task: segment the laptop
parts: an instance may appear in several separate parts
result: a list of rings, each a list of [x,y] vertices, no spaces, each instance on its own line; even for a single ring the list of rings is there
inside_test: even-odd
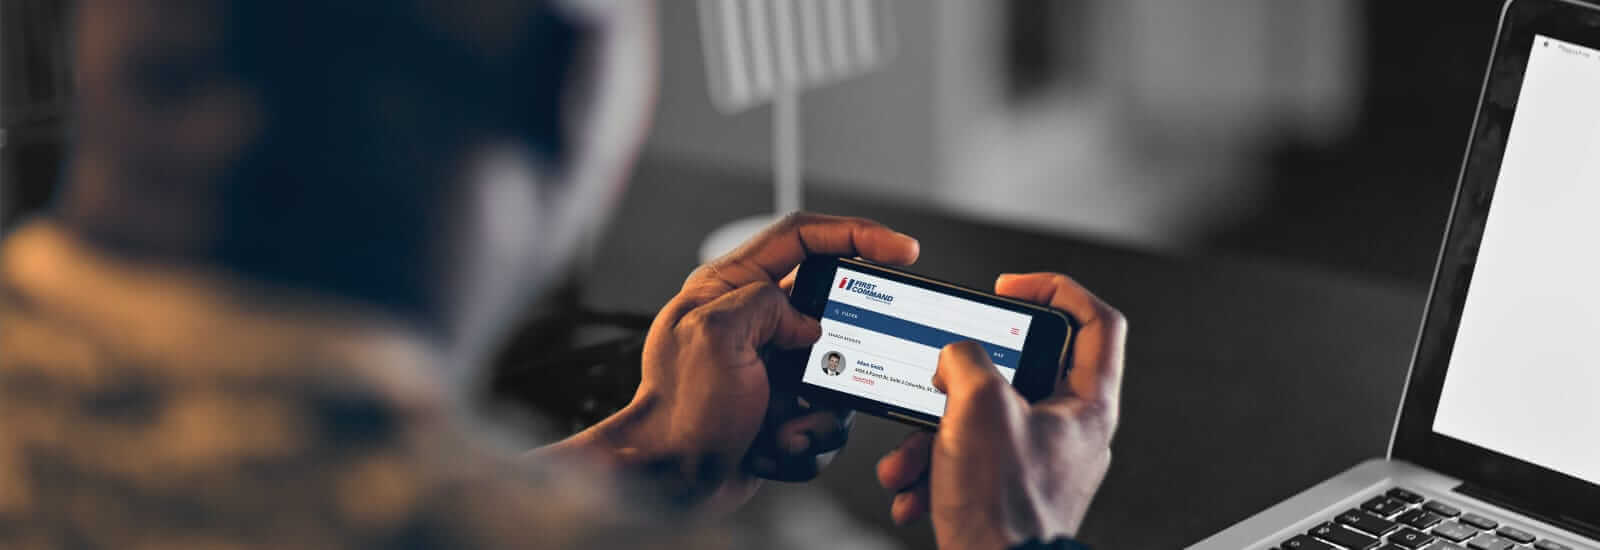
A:
[[[1282,550],[1379,549],[1431,550],[1600,549],[1600,6],[1572,0],[1510,0],[1504,6],[1439,259],[1387,457],[1367,461],[1190,547],[1201,550],[1277,549]]]

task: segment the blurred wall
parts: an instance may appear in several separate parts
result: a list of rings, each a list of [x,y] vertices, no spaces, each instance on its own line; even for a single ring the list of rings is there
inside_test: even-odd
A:
[[[1079,234],[1139,247],[1169,249],[1196,248],[1218,229],[1260,207],[1263,187],[1255,171],[1267,142],[1288,138],[1333,141],[1346,132],[1355,109],[1361,77],[1352,52],[1358,47],[1357,3],[1319,0],[1218,0],[1201,3],[1178,0],[1075,1],[1079,8],[1041,15],[1083,20],[1056,22],[1063,39],[1056,47],[1083,52],[1071,75],[1023,102],[1009,101],[994,73],[1009,28],[998,24],[996,5],[954,1],[940,37],[947,40],[946,88],[952,91],[941,111],[952,114],[944,158],[955,159],[941,195],[945,203],[990,219]],[[992,182],[979,190],[970,182]]]
[[[1261,203],[1250,169],[1268,141],[1289,134],[1320,141],[1335,141],[1347,131],[1360,93],[1358,3],[1311,0],[1221,0],[1199,3],[1183,0],[893,0],[899,53],[883,71],[808,94],[801,99],[808,181],[992,220],[1152,248],[1191,246]],[[682,9],[663,11],[663,86],[657,124],[648,144],[651,153],[767,173],[770,156],[770,112],[764,108],[730,117],[715,111],[708,99],[696,11],[686,2]]]
[[[814,183],[1052,231],[1193,251],[1224,251],[1426,283],[1502,0],[1209,0],[890,0],[898,17],[899,53],[885,71],[805,96],[808,164]],[[714,111],[706,95],[694,2],[678,2],[661,12],[664,69],[660,111],[647,150],[653,155],[729,167],[756,186],[768,184],[768,110],[728,117]],[[16,121],[17,86],[66,68],[38,45],[62,42],[46,25],[27,26],[25,12],[60,12],[60,0],[0,0],[0,199],[0,227],[46,203],[58,178],[65,137],[63,110],[26,127]],[[1290,78],[1235,79],[1236,74],[1271,76],[1270,66]],[[1253,106],[1281,104],[1272,111],[1248,111]]]
[[[896,56],[884,70],[803,95],[800,102],[803,120],[805,167],[811,179],[846,183],[866,193],[912,196],[929,190],[937,170],[931,155],[934,148],[934,54],[928,46],[934,42],[934,2],[922,0],[892,1],[899,47]],[[771,108],[766,106],[730,116],[715,110],[709,97],[696,3],[685,1],[660,11],[662,74],[658,110],[646,147],[653,154],[749,170],[764,177],[751,183],[769,185],[771,150]]]

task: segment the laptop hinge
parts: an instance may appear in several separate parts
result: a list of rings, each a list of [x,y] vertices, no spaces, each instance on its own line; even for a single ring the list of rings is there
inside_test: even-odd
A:
[[[1499,506],[1593,539],[1600,540],[1600,525],[1564,515],[1539,512],[1514,498],[1481,486],[1468,483],[1463,483],[1454,488],[1454,492]]]

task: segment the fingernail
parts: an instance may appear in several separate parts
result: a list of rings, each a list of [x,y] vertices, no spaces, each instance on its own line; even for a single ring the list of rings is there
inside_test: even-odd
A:
[[[896,513],[897,509],[903,508],[910,505],[903,502],[908,502],[911,494],[907,492],[896,493],[891,500],[891,514],[893,523],[897,526],[905,526],[910,520],[902,514]]]
[[[807,434],[802,433],[798,434],[794,434],[786,438],[785,445],[787,451],[792,454],[798,454],[802,453],[808,449],[810,445],[810,440]]]
[[[913,256],[920,256],[920,241],[913,237],[904,233],[896,232],[896,235],[910,241],[911,249]]]
[[[1002,281],[1008,278],[1017,276],[1019,274],[1013,273],[1002,273],[997,277],[996,282]]]

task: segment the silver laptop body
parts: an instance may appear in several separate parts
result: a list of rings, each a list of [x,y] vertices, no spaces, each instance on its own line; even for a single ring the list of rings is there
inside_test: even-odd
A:
[[[1190,547],[1198,550],[1360,548],[1450,550],[1600,548],[1600,7],[1577,0],[1509,0],[1504,6],[1417,345],[1387,456],[1367,461]]]

